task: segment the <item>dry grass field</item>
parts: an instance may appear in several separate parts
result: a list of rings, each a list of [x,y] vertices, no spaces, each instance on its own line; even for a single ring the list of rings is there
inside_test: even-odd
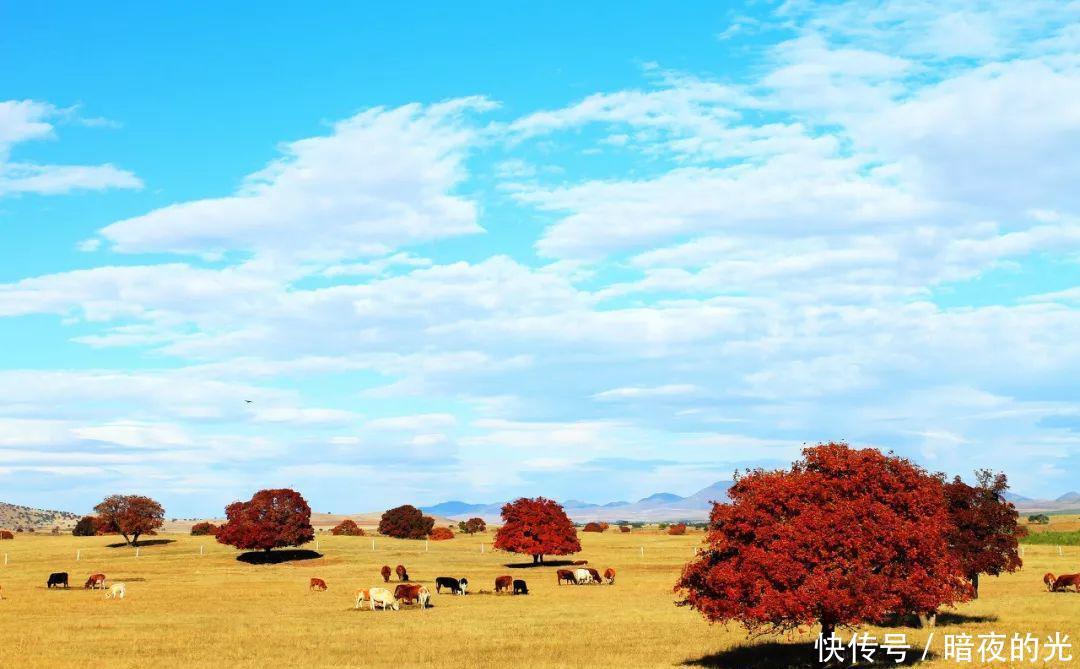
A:
[[[377,538],[374,552],[369,538],[319,536],[321,559],[257,567],[236,561],[237,552],[210,539],[166,534],[151,538],[172,542],[143,547],[137,559],[132,548],[108,548],[116,537],[24,536],[0,544],[9,564],[0,564],[0,580],[6,600],[0,602],[0,667],[133,668],[191,667],[196,668],[469,666],[476,667],[650,667],[654,666],[779,667],[809,666],[813,658],[810,636],[748,640],[740,627],[709,626],[696,612],[673,606],[672,582],[703,535],[672,537],[653,532],[582,534],[582,557],[601,570],[611,565],[619,571],[615,586],[556,586],[553,567],[509,569],[504,564],[522,561],[519,556],[480,550],[491,534],[430,543]],[[1043,572],[1080,572],[1080,549],[1071,546],[1060,558],[1055,547],[1026,547],[1026,567],[1020,574],[984,579],[982,598],[943,618],[935,630],[934,658],[918,667],[971,666],[942,660],[942,633],[1069,633],[1075,645],[1080,631],[1080,593],[1047,594],[1040,581]],[[431,610],[353,611],[352,591],[379,583],[379,566],[405,563],[413,579],[432,585],[436,575],[468,576],[473,594],[463,597],[435,594]],[[127,600],[105,602],[102,592],[81,590],[82,580],[96,570],[128,585]],[[530,596],[490,595],[495,577],[506,573],[528,580]],[[44,589],[50,571],[69,571],[75,588],[66,592]],[[907,632],[910,642],[921,644],[929,632],[921,629],[869,629],[870,633]],[[327,579],[330,591],[315,594],[306,589],[311,575]],[[1080,666],[1080,643],[1069,665]],[[1063,666],[1000,663],[989,666]]]

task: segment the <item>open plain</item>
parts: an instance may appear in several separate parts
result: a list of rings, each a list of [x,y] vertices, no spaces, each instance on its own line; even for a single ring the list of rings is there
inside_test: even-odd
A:
[[[269,565],[251,565],[237,561],[238,552],[209,538],[170,534],[148,537],[137,558],[131,547],[108,547],[119,538],[24,535],[0,545],[8,564],[0,564],[0,584],[6,599],[0,602],[0,668],[67,667],[112,669],[174,666],[195,668],[468,666],[473,667],[651,667],[655,666],[810,667],[815,656],[810,629],[800,636],[748,639],[742,627],[709,625],[695,611],[674,606],[673,582],[704,536],[700,531],[678,536],[637,529],[631,533],[580,534],[584,550],[574,557],[602,570],[612,566],[618,571],[614,586],[556,586],[555,567],[510,568],[505,565],[527,562],[529,558],[490,550],[491,534],[465,535],[440,542],[403,541],[372,537],[318,536],[320,558]],[[1026,546],[1024,571],[998,578],[983,577],[982,597],[943,616],[934,630],[865,628],[873,635],[904,632],[920,652],[931,630],[935,635],[926,667],[980,666],[943,659],[943,634],[1032,633],[1043,637],[1056,631],[1071,634],[1074,662],[1037,666],[1077,665],[1080,593],[1046,593],[1041,574],[1080,571],[1080,547]],[[381,583],[380,566],[406,564],[411,578],[433,589],[435,576],[469,577],[471,595],[433,595],[433,608],[381,612],[353,610],[353,591]],[[105,601],[103,592],[82,590],[82,583],[93,571],[127,584],[126,599]],[[529,596],[491,595],[495,577],[505,573],[528,581]],[[46,577],[55,570],[71,573],[72,590],[46,590]],[[328,592],[309,592],[307,580],[314,575],[329,582]]]

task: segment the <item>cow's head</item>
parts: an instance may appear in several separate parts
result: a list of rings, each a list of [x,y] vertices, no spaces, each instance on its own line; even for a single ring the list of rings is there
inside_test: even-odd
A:
[[[462,577],[459,582],[462,593],[465,594],[466,591],[468,586],[468,582],[467,578]]]

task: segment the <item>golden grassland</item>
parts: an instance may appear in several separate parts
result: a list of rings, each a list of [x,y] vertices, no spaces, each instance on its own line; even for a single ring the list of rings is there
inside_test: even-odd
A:
[[[814,658],[809,635],[748,640],[742,627],[709,625],[694,611],[673,606],[672,584],[704,535],[669,536],[655,532],[609,533],[582,533],[582,558],[601,570],[614,566],[619,572],[614,586],[557,586],[553,567],[509,569],[504,564],[524,561],[522,557],[479,548],[491,541],[491,533],[429,543],[376,538],[373,552],[370,537],[319,536],[320,559],[274,565],[249,565],[236,561],[237,552],[208,538],[164,534],[150,539],[172,542],[142,547],[138,558],[130,547],[110,548],[118,537],[24,536],[1,543],[0,584],[7,599],[0,601],[0,667],[138,668],[185,667],[203,668],[453,666],[488,667],[650,667],[655,666],[808,667]],[[1043,572],[1080,572],[1080,549],[1070,546],[1062,557],[1053,546],[1027,546],[1023,572],[983,580],[981,599],[960,606],[933,630],[866,628],[872,634],[906,632],[910,643],[921,645],[932,630],[936,657],[918,667],[980,666],[942,660],[942,633],[1070,633],[1075,660],[1065,666],[1080,666],[1080,593],[1047,593],[1040,582]],[[435,576],[468,576],[473,594],[463,597],[435,594],[431,610],[354,611],[353,590],[379,584],[379,567],[404,563],[413,579],[432,587]],[[106,601],[102,592],[80,589],[87,575],[99,571],[128,585],[125,601]],[[488,595],[498,574],[528,580],[530,596]],[[73,590],[45,590],[50,571],[70,571]],[[309,576],[325,578],[330,589],[319,594],[307,591]],[[990,666],[1064,666],[1039,663],[1035,665],[998,663]]]

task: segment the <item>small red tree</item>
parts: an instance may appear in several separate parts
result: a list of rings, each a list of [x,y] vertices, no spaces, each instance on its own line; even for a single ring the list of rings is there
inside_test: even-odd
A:
[[[429,539],[438,541],[441,540],[447,540],[455,538],[453,532],[449,528],[443,527],[438,527],[433,529],[432,529],[429,535]]]
[[[191,536],[202,536],[215,535],[218,529],[218,526],[212,523],[205,521],[193,525],[190,532]]]
[[[585,532],[590,532],[601,533],[605,531],[610,526],[606,523],[594,522],[590,522],[585,524],[582,531]]]
[[[275,548],[290,546],[299,546],[314,539],[314,531],[310,523],[311,509],[300,493],[289,489],[267,489],[258,491],[248,502],[234,502],[225,508],[227,522],[220,527],[216,534],[217,541],[244,550],[262,550],[268,552]]]
[[[90,516],[84,516],[77,522],[72,531],[73,536],[94,536],[97,534],[98,526],[97,518]]]
[[[458,526],[460,531],[467,534],[471,534],[486,531],[486,522],[481,518],[475,517],[469,519],[466,521],[459,522]]]
[[[497,532],[493,544],[495,548],[521,554],[532,555],[534,563],[543,563],[543,555],[566,555],[580,551],[581,547],[574,527],[561,505],[554,501],[542,497],[532,498],[521,498],[503,506],[501,513],[504,522]]]
[[[680,603],[695,608],[711,621],[739,621],[750,631],[786,632],[819,622],[823,636],[830,637],[837,627],[882,622],[892,615],[927,614],[968,596],[958,562],[947,542],[951,524],[940,481],[905,459],[868,449],[853,449],[844,444],[830,443],[804,449],[802,458],[788,471],[753,471],[739,478],[729,492],[731,503],[714,505],[706,546],[695,560],[686,565],[675,589],[684,597]]]
[[[151,534],[164,523],[164,510],[159,503],[148,497],[137,495],[111,495],[94,507],[101,521],[110,528],[121,534],[129,545],[136,545],[141,534]]]
[[[330,530],[332,535],[339,536],[364,536],[365,534],[364,530],[357,525],[352,519],[346,519]]]
[[[667,534],[672,535],[686,535],[687,525],[684,523],[677,523],[669,526],[667,530]]]
[[[410,539],[422,539],[428,536],[434,525],[434,519],[424,515],[417,507],[410,505],[403,505],[386,511],[382,516],[378,528],[379,533],[392,537]]]
[[[1018,570],[1023,565],[1018,553],[1018,540],[1027,535],[1027,530],[1018,524],[1018,513],[1013,504],[1005,499],[1004,494],[1009,488],[1005,474],[995,475],[988,470],[976,471],[977,486],[970,486],[957,477],[944,487],[953,527],[949,536],[950,544],[960,561],[962,571],[971,583],[973,597],[978,599],[979,574],[997,575]]]

